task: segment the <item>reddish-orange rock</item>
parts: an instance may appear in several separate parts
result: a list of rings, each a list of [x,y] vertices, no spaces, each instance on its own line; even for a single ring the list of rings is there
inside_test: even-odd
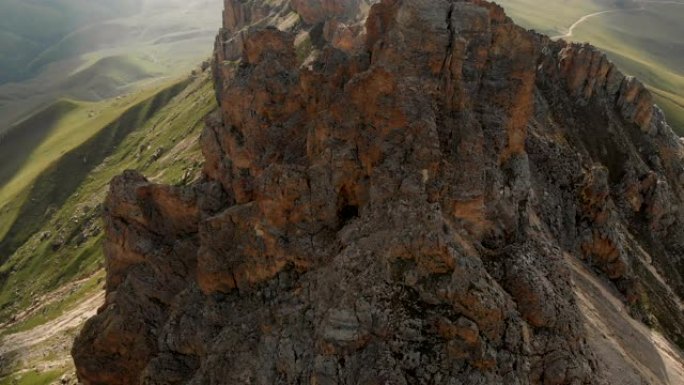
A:
[[[360,13],[359,7],[367,2],[363,0],[291,0],[290,2],[293,9],[307,24],[314,25],[327,20],[336,18],[353,19],[357,17]]]

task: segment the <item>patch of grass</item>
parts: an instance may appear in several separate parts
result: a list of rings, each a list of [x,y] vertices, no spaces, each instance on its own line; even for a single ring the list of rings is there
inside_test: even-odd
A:
[[[306,36],[296,47],[296,52],[297,58],[300,63],[307,59],[311,53],[313,49],[313,45],[309,36]]]
[[[43,372],[31,371],[25,372],[19,375],[10,375],[0,380],[0,385],[48,385],[58,380],[64,373],[62,370],[52,370]]]
[[[497,0],[496,3],[500,4],[506,11],[507,15],[511,17],[518,23],[524,27],[537,30],[538,32],[553,36],[564,34],[573,23],[584,15],[603,10],[604,6],[599,2],[591,0],[549,0],[545,1],[531,0]]]
[[[105,275],[103,269],[99,272],[82,284],[75,288],[65,296],[41,308],[38,312],[22,322],[4,330],[0,331],[0,336],[30,330],[38,326],[42,325],[59,317],[79,304],[82,299],[102,289]],[[90,260],[95,259],[91,256],[100,256],[99,250],[102,246],[99,240],[96,244],[97,251],[92,249],[88,250]],[[82,270],[87,272],[87,269]]]

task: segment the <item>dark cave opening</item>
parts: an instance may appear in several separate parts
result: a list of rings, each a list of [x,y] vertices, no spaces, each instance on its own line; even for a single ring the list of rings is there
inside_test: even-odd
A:
[[[354,205],[348,204],[344,204],[338,211],[338,216],[340,227],[343,227],[349,222],[353,219],[359,217],[359,207]]]

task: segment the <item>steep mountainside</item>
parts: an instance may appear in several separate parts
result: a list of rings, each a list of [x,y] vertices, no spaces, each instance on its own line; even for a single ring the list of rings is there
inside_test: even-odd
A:
[[[677,366],[682,364],[677,347],[646,339],[648,360],[630,360],[627,346],[617,355],[618,338],[595,341],[605,330],[621,322],[646,335],[638,319],[681,346],[684,342],[684,147],[653,103],[653,97],[637,79],[626,77],[594,47],[554,41],[516,26],[497,5],[481,0],[345,0],[225,0],[224,25],[215,44],[214,77],[221,115],[209,122],[200,140],[205,159],[202,179],[189,186],[157,185],[134,171],[113,179],[105,205],[106,300],[98,315],[88,322],[72,348],[79,378],[86,384],[621,384],[625,383],[674,384],[656,350],[666,346]],[[627,311],[611,309],[595,298],[603,296]]]

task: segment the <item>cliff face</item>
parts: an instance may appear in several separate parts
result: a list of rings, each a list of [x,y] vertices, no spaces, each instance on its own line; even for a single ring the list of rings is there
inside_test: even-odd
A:
[[[384,0],[373,5],[363,0],[226,0],[224,26],[216,42],[214,70],[220,112],[209,119],[201,141],[206,160],[203,181],[188,187],[159,186],[130,171],[114,180],[106,204],[107,301],[76,341],[73,352],[81,381],[87,384],[546,384],[610,384],[585,338],[585,328],[574,297],[568,258],[580,259],[620,292],[633,315],[682,344],[684,327],[680,298],[684,297],[684,148],[653,104],[651,94],[636,80],[623,75],[593,47],[555,42],[515,26],[499,7],[484,1]]]

